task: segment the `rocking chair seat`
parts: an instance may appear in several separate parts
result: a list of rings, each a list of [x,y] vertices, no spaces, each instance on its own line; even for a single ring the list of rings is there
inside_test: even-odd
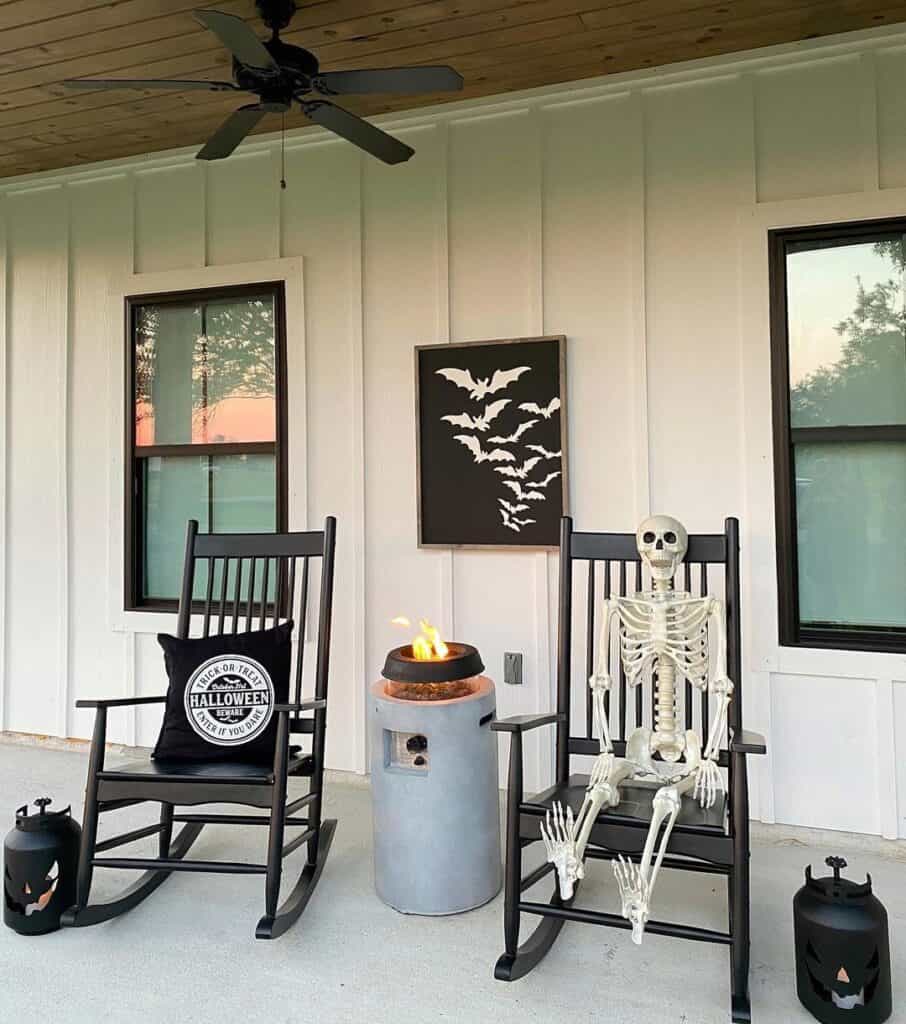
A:
[[[229,784],[256,785],[270,786],[274,784],[273,765],[238,762],[201,762],[166,760],[155,760],[150,758],[131,762],[98,772],[98,779],[121,782],[154,780],[158,782],[213,782]],[[288,776],[312,776],[314,768],[313,756],[292,754],[289,761]]]
[[[636,780],[622,783],[620,787],[621,801],[617,808],[602,809],[596,820],[601,823],[639,826],[647,829],[653,813],[653,801],[657,790],[654,784]],[[682,805],[673,832],[708,830],[723,836],[727,819],[727,798],[725,793],[719,793],[712,807],[703,809],[691,795],[683,796]],[[590,776],[582,774],[569,775],[567,785],[555,785],[527,801],[534,807],[549,809],[557,800],[572,808],[574,815],[578,815],[584,799]]]

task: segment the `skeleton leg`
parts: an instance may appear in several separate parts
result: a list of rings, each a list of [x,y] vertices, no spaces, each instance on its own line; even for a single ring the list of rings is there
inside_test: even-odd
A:
[[[634,943],[641,944],[644,928],[649,916],[651,896],[669,841],[672,830],[681,807],[682,796],[694,788],[697,776],[693,772],[686,777],[659,788],[654,800],[654,809],[644,850],[638,866],[622,856],[614,864],[614,871],[620,891],[623,916],[632,923],[632,938]],[[655,844],[664,824],[663,834],[653,863]]]
[[[614,807],[620,802],[619,784],[634,772],[634,766],[623,758],[615,758],[611,753],[602,753],[596,760],[581,808],[577,817],[573,816],[572,809],[568,807],[564,810],[560,802],[555,803],[540,826],[548,861],[556,867],[561,898],[567,900],[572,899],[575,882],[584,877],[584,854],[591,831],[602,806]]]

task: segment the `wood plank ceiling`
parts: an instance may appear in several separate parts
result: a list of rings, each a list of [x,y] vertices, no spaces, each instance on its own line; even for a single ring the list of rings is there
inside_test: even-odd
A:
[[[284,39],[316,51],[323,70],[425,63],[450,63],[465,76],[462,94],[416,97],[383,96],[342,102],[364,116],[468,97],[477,97],[905,21],[905,0],[646,0],[303,0]],[[266,34],[250,0],[0,0],[0,177],[201,143],[238,104],[236,96],[220,93],[71,92],[60,81],[72,77],[230,78],[229,58],[213,36],[192,19],[192,8],[207,6],[249,19],[262,37]],[[258,130],[276,131],[279,119],[269,116]],[[287,115],[287,127],[305,124],[304,114]]]

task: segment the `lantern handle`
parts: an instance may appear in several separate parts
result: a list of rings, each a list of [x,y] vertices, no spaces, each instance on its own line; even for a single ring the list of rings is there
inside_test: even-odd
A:
[[[830,856],[825,859],[825,864],[833,870],[834,874],[834,881],[837,885],[840,881],[841,870],[847,867],[847,862],[843,857],[835,856]]]

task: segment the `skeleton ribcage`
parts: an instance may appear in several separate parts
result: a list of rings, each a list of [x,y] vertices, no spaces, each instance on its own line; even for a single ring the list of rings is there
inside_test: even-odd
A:
[[[620,655],[628,682],[634,683],[644,676],[654,678],[667,662],[673,666],[677,683],[682,677],[697,688],[705,688],[709,677],[709,647],[707,622],[710,605],[710,598],[692,598],[678,593],[673,599],[658,604],[636,597],[618,598]]]

